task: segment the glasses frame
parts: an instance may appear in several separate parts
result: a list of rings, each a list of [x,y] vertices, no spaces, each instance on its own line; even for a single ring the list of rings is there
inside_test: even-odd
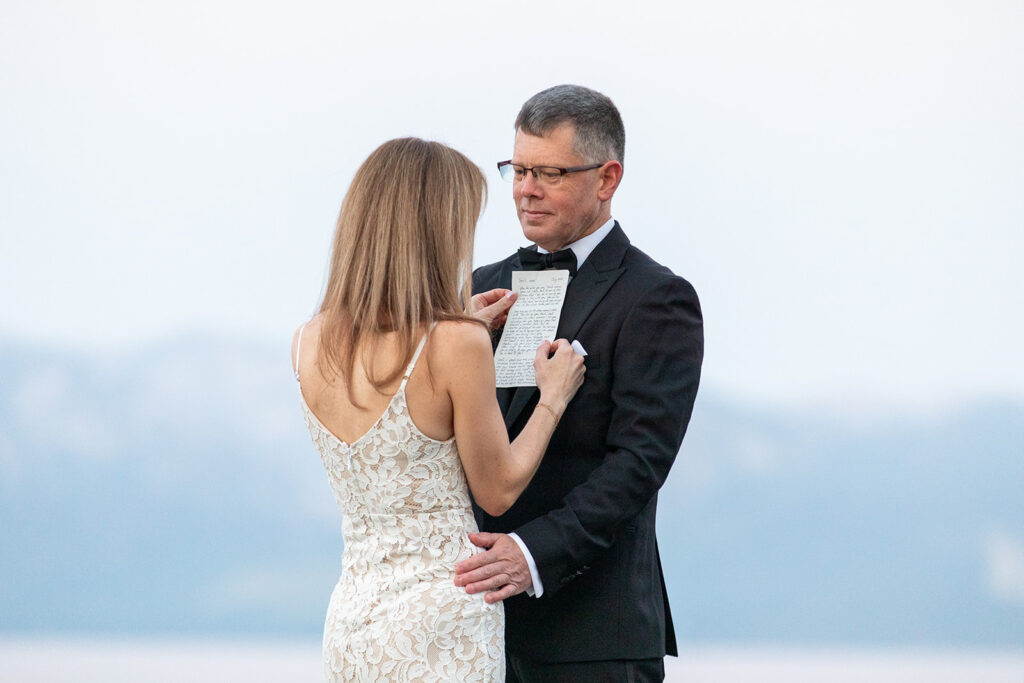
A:
[[[600,162],[602,163],[571,167],[558,167],[543,165],[535,167],[527,167],[523,166],[524,171],[523,180],[525,180],[527,170],[532,174],[535,181],[539,181],[537,169],[557,170],[559,173],[558,179],[551,184],[558,185],[567,174],[597,169],[602,167],[609,162]],[[502,179],[508,182],[522,182],[522,180],[517,181],[513,172],[513,177],[507,180],[501,170],[507,166],[522,166],[518,164],[513,164],[512,160],[497,162],[497,168]]]

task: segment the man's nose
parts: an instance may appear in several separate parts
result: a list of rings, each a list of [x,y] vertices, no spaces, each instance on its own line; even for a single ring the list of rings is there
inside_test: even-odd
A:
[[[517,183],[516,189],[519,196],[538,196],[540,193],[540,186],[532,171],[528,170],[524,175],[523,179]]]

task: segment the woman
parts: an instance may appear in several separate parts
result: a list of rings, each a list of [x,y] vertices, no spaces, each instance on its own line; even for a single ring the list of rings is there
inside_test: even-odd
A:
[[[382,144],[360,167],[345,198],[338,221],[326,290],[318,316],[295,332],[293,354],[305,418],[343,515],[343,572],[331,598],[324,631],[324,665],[326,680],[499,681],[504,679],[502,604],[487,604],[482,594],[470,595],[454,585],[454,564],[475,552],[467,534],[477,531],[468,494],[490,515],[500,515],[515,501],[535,472],[557,421],[583,381],[583,362],[564,339],[540,345],[534,362],[541,401],[523,432],[510,445],[495,397],[495,374],[487,321],[502,321],[514,298],[494,291],[476,298],[479,318],[464,314],[459,292],[469,293],[473,235],[486,187],[480,170],[461,154],[441,144],[403,138]]]

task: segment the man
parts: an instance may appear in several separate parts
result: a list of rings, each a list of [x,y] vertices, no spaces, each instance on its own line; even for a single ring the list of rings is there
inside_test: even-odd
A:
[[[526,102],[517,116],[512,160],[498,164],[503,176],[512,181],[514,202],[525,237],[537,246],[475,271],[473,283],[480,305],[495,304],[510,286],[512,271],[547,266],[569,268],[570,276],[556,337],[579,340],[587,353],[584,385],[564,412],[534,479],[509,512],[495,519],[477,510],[482,533],[470,536],[475,544],[488,550],[457,564],[456,584],[473,593],[487,591],[487,601],[505,600],[508,681],[663,681],[663,655],[677,652],[655,536],[656,498],[681,444],[697,392],[703,351],[702,320],[698,299],[691,285],[632,246],[611,212],[611,201],[623,174],[624,128],[612,100],[583,86],[561,85],[541,92]],[[510,438],[519,433],[539,399],[535,386],[497,390]]]

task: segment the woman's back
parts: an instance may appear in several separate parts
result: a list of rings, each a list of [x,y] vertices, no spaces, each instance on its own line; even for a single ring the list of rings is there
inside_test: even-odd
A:
[[[476,531],[466,480],[451,431],[451,401],[448,406],[448,439],[438,440],[424,433],[410,417],[409,404],[414,379],[420,379],[416,392],[423,400],[433,393],[425,368],[418,370],[423,345],[422,341],[392,396],[375,397],[368,379],[364,388],[356,379],[353,393],[363,406],[355,406],[344,389],[327,383],[311,363],[318,330],[314,320],[309,336],[301,329],[295,345],[302,406],[309,431],[327,471],[329,481],[342,512],[342,528],[345,544],[341,576],[330,601],[324,633],[325,674],[329,680],[447,680],[478,677],[501,681],[504,664],[501,643],[503,614],[500,605],[487,605],[481,596],[471,596],[454,586],[454,565],[474,552],[467,535]],[[427,411],[424,404],[424,417],[435,429],[443,419],[444,409]],[[382,340],[375,352],[385,358],[389,352],[387,340]],[[314,414],[310,401],[320,408]]]
[[[401,376],[386,386],[376,387],[365,374],[365,363],[380,376],[402,361],[399,339],[394,333],[384,334],[367,341],[357,353],[351,377],[333,381],[324,377],[318,367],[321,316],[317,316],[302,329],[302,350],[298,369],[304,401],[324,426],[343,441],[352,443],[364,434],[379,418],[403,381]],[[407,401],[418,425],[425,435],[437,440],[446,440],[453,435],[451,401],[443,388],[443,377],[437,377],[438,359],[443,352],[443,345],[427,344],[406,386]],[[444,335],[453,323],[441,323],[432,336]],[[423,326],[421,333],[427,332],[427,326]]]

